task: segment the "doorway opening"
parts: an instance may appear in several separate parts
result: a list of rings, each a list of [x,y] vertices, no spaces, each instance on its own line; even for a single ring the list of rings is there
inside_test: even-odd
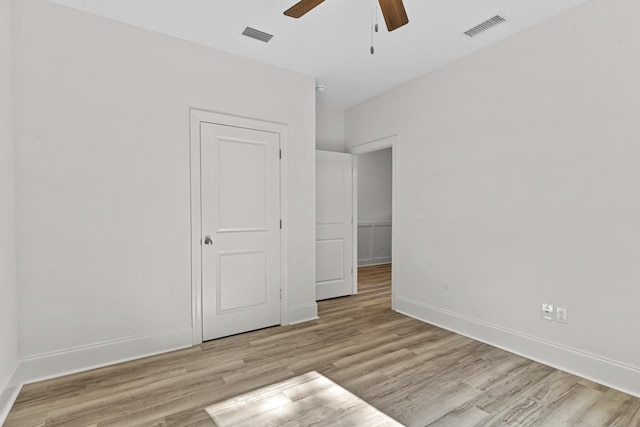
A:
[[[353,156],[357,175],[357,214],[355,218],[357,233],[357,243],[358,293],[368,292],[388,291],[391,285],[393,216],[392,215],[392,147]]]
[[[391,308],[395,309],[395,279],[398,257],[397,232],[394,226],[397,204],[397,191],[398,137],[394,136],[351,147],[354,169],[354,189],[353,194],[354,218],[354,255],[357,265],[356,274],[354,278],[354,293],[361,294],[365,293],[373,295],[377,293],[391,291]]]
[[[397,136],[352,147],[349,154],[316,150],[316,301],[322,301],[369,292],[386,293],[391,300],[391,308],[395,310],[394,285],[392,263],[396,263],[398,256],[396,233],[393,226],[394,213],[397,205]],[[359,282],[359,269],[363,278]]]

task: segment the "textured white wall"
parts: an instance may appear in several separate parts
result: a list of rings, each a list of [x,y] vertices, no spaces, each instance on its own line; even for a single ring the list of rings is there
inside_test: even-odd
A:
[[[288,200],[289,300],[290,306],[315,305],[315,200],[313,190],[315,183],[315,82],[312,78],[60,6],[41,0],[15,1],[15,19],[21,24],[15,30],[16,148],[17,157],[18,269],[20,280],[20,326],[22,356],[32,356],[181,328],[191,324],[189,139],[189,111],[191,107],[288,124]]]
[[[392,150],[390,148],[360,155],[357,156],[358,170],[358,221],[390,221],[392,218]]]
[[[346,152],[345,139],[345,115],[344,110],[330,108],[322,105],[318,100],[316,111],[316,148],[320,150],[338,152]]]
[[[14,172],[14,147],[12,105],[12,47],[11,24],[11,0],[0,0],[0,423],[2,423],[3,413],[13,390],[14,384],[9,384],[10,376],[18,362],[18,310],[16,272]]]
[[[640,371],[640,350],[637,327],[640,322],[640,223],[640,56],[638,52],[640,4],[637,0],[594,0],[538,26],[347,110],[346,133],[348,144],[357,144],[394,134],[399,134],[399,209],[393,225],[399,236],[400,263],[395,266],[397,296],[438,309],[442,319],[476,320],[542,342],[557,342],[573,354],[590,354],[636,376]],[[569,308],[569,325],[541,321],[540,305],[543,301]],[[425,222],[416,221],[419,212],[424,212]],[[627,385],[640,394],[640,385]],[[618,386],[628,380],[620,375]]]

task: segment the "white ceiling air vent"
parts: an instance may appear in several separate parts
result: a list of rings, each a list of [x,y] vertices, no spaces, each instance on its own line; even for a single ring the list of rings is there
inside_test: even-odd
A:
[[[506,22],[506,17],[501,15],[497,15],[468,30],[464,33],[467,37],[472,38],[502,23]]]
[[[249,27],[247,27],[243,30],[242,35],[261,41],[267,43],[273,38],[273,35],[266,33],[256,29]]]

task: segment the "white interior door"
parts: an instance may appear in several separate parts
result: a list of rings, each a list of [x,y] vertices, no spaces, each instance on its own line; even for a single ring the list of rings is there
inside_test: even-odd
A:
[[[353,235],[352,164],[352,155],[348,154],[320,151],[316,151],[316,158],[316,292],[316,299],[320,300],[349,295],[353,294]]]
[[[202,236],[202,291],[203,341],[280,324],[280,291],[281,287],[280,256],[280,134],[201,122],[201,182]]]

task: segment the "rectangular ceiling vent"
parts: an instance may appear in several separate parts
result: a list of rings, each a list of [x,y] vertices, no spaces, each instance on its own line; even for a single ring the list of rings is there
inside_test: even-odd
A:
[[[499,15],[497,15],[468,30],[464,33],[467,37],[472,38],[500,24],[506,22],[506,17]]]
[[[261,41],[267,43],[273,38],[273,35],[266,33],[256,29],[250,27],[246,27],[242,33],[242,35]]]

